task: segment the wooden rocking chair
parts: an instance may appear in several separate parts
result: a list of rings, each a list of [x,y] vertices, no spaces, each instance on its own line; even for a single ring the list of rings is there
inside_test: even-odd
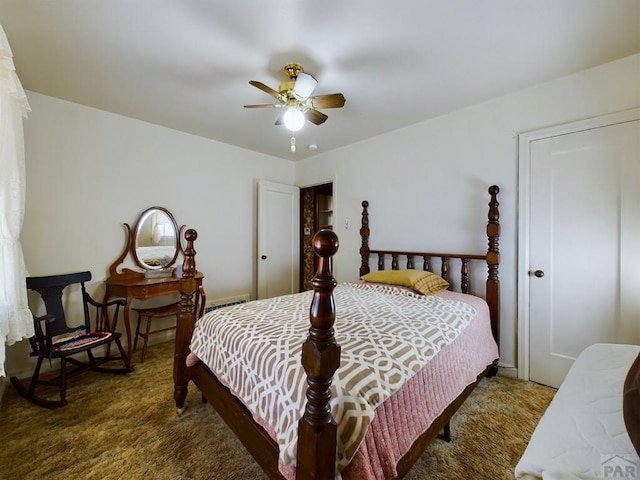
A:
[[[127,304],[123,298],[104,303],[97,302],[86,292],[85,283],[91,279],[91,271],[76,273],[39,277],[30,277],[26,279],[28,289],[36,291],[40,294],[44,302],[47,314],[40,317],[34,317],[35,334],[30,340],[32,351],[30,355],[38,358],[35,369],[27,388],[17,377],[11,377],[12,384],[23,397],[37,405],[48,408],[57,408],[67,404],[66,397],[67,379],[84,372],[91,370],[108,373],[123,374],[132,371],[130,360],[121,344],[120,333],[115,332],[119,309]],[[74,327],[67,326],[63,303],[63,291],[68,285],[80,284],[84,314],[84,324]],[[39,378],[42,362],[46,359],[60,359],[60,375],[52,379],[44,380]],[[35,393],[35,388],[39,384],[59,387],[60,400],[51,400],[45,399]],[[103,364],[113,360],[121,360],[124,364],[124,368],[103,368]],[[120,356],[110,356],[112,341],[116,344]],[[93,350],[101,346],[105,353],[101,356],[94,355]],[[80,354],[86,354],[86,362],[72,357]],[[92,325],[90,312],[95,312]],[[68,368],[69,363],[73,368]]]

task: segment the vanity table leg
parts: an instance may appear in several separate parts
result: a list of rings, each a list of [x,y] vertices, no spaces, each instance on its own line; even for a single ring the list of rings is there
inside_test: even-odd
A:
[[[130,297],[127,297],[127,304],[124,310],[123,316],[124,318],[125,330],[127,341],[127,354],[130,362],[133,364],[132,357],[133,349],[133,345],[131,333],[130,313],[131,309],[131,304],[134,298]]]

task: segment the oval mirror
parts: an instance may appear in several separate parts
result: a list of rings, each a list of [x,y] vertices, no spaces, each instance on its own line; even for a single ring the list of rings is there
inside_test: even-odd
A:
[[[133,230],[132,249],[132,255],[138,266],[150,270],[160,270],[170,268],[175,262],[180,251],[179,232],[175,219],[169,211],[161,207],[150,207],[142,213]]]

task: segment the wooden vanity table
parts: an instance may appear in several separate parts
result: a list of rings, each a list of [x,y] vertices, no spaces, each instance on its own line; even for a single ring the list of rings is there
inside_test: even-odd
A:
[[[110,276],[106,281],[106,286],[105,299],[116,297],[124,298],[127,300],[127,304],[123,311],[125,330],[127,342],[126,348],[129,358],[132,358],[132,352],[133,340],[131,328],[131,305],[133,300],[147,300],[153,298],[179,294],[180,283],[181,277],[176,276],[161,278],[145,278],[144,273],[129,271],[133,273],[138,273],[138,276],[125,277],[123,278],[121,274],[117,277]],[[204,277],[202,273],[197,272],[194,278],[197,284],[197,288],[196,292],[199,292]],[[200,301],[199,297],[196,302]],[[202,301],[206,301],[203,297]]]
[[[125,247],[121,255],[109,268],[109,275],[106,280],[105,301],[110,298],[118,297],[126,299],[127,304],[123,311],[128,357],[132,358],[133,338],[131,328],[131,305],[133,300],[146,300],[159,297],[176,295],[180,293],[181,274],[175,272],[182,270],[174,267],[180,255],[183,251],[180,240],[180,234],[184,227],[179,229],[171,213],[162,207],[151,207],[141,214],[133,229],[127,223],[123,224],[126,231]],[[204,291],[201,287],[204,275],[198,271],[194,277],[197,287],[196,302],[205,302]],[[120,268],[129,254],[141,271],[124,268]]]

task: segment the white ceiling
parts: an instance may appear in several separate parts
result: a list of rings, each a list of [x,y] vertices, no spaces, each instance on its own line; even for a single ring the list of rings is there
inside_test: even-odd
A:
[[[507,93],[640,52],[640,0],[234,0],[0,0],[0,21],[10,41],[18,74],[26,89],[283,158],[297,160],[350,144]],[[320,81],[314,94],[342,92],[347,100],[344,108],[323,110],[330,118],[321,126],[307,124],[297,135],[298,152],[289,152],[289,134],[283,126],[274,126],[279,109],[243,109],[244,104],[271,103],[273,99],[247,82],[256,79],[276,89],[286,78],[281,67],[296,61]],[[305,147],[312,142],[320,147],[315,153]]]

